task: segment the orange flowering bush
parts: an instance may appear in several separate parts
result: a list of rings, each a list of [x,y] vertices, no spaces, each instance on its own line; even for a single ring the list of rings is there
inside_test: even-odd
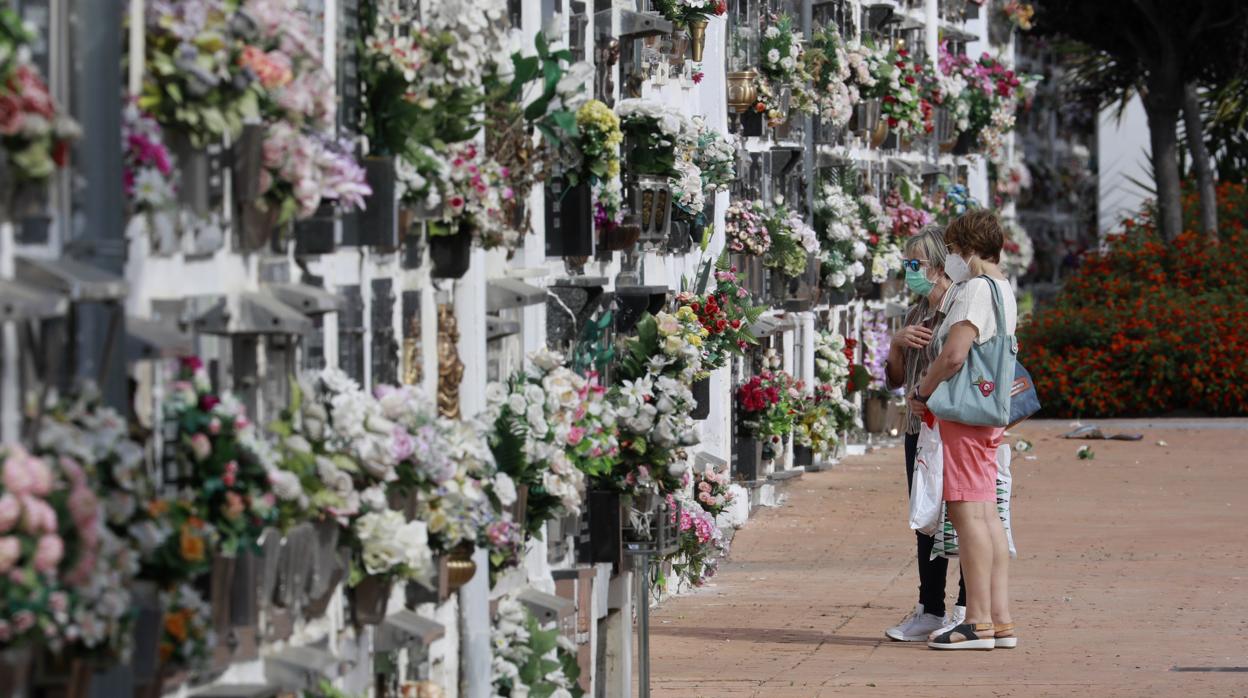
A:
[[[1087,417],[1157,415],[1181,410],[1220,415],[1248,415],[1248,278],[1240,257],[1247,245],[1248,191],[1243,184],[1219,185],[1219,239],[1216,243],[1195,231],[1196,195],[1184,197],[1186,231],[1170,244],[1159,237],[1149,215],[1125,222],[1123,234],[1113,239],[1104,253],[1088,257],[1066,283],[1054,302],[1037,311],[1029,324],[1020,328],[1021,360],[1035,376],[1045,415]]]

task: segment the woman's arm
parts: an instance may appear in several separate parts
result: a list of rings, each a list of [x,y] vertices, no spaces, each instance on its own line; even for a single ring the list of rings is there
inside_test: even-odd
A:
[[[886,361],[885,372],[886,384],[889,389],[895,389],[905,384],[905,349],[911,349],[918,350],[924,348],[932,340],[933,334],[931,330],[921,325],[905,325],[895,333],[890,345],[889,351]]]
[[[970,321],[962,321],[953,325],[939,355],[931,364],[916,388],[916,392],[924,398],[921,402],[912,395],[908,396],[911,412],[922,417],[926,412],[926,400],[941,383],[953,376],[961,369],[978,334],[976,327]]]
[[[955,324],[951,329],[940,354],[932,363],[919,383],[917,390],[920,395],[928,398],[938,385],[956,374],[965,363],[971,347],[978,335],[976,327],[970,321],[962,321]]]
[[[905,380],[904,361],[904,354],[900,342],[895,340],[891,343],[886,363],[885,369],[886,375],[886,383],[889,390],[895,389],[903,385]]]

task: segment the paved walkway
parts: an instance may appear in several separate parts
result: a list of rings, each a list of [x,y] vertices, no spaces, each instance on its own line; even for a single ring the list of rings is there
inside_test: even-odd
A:
[[[852,459],[830,472],[807,474],[788,488],[789,501],[782,508],[762,512],[738,533],[730,559],[712,585],[666,603],[652,615],[653,696],[811,698],[824,696],[1248,696],[1248,435],[1242,429],[1159,429],[1150,423],[1143,442],[1067,442],[1056,437],[1069,428],[1069,423],[1035,423],[1015,431],[1035,443],[1034,461],[1015,454],[1014,530],[1020,555],[1012,571],[1015,620],[1020,624],[1021,647],[1014,651],[940,653],[920,645],[889,642],[881,634],[916,603],[913,534],[905,526],[904,469],[900,447]],[[1075,451],[1083,443],[1094,448],[1095,460],[1077,461]],[[1222,669],[1222,672],[1175,672],[1174,667]],[[1143,429],[1144,423],[1114,422],[1115,427]]]

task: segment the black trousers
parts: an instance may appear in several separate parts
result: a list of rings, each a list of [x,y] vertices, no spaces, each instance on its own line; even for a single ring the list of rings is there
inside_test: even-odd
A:
[[[945,597],[948,560],[941,556],[931,560],[934,538],[915,530],[917,541],[917,558],[919,577],[919,601],[924,607],[924,613],[943,616],[945,612]],[[912,490],[918,435],[906,433],[904,446],[907,474],[908,493]],[[966,606],[966,593],[964,579],[960,575],[957,606]]]

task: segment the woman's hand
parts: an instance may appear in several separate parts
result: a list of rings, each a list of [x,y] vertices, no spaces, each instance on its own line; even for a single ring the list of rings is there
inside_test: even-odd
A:
[[[894,336],[894,342],[905,348],[914,349],[920,349],[926,347],[931,341],[933,337],[933,333],[931,329],[918,325],[908,325],[897,331]]]
[[[926,403],[920,401],[911,396],[908,400],[912,414],[921,418],[926,415],[927,409]]]

